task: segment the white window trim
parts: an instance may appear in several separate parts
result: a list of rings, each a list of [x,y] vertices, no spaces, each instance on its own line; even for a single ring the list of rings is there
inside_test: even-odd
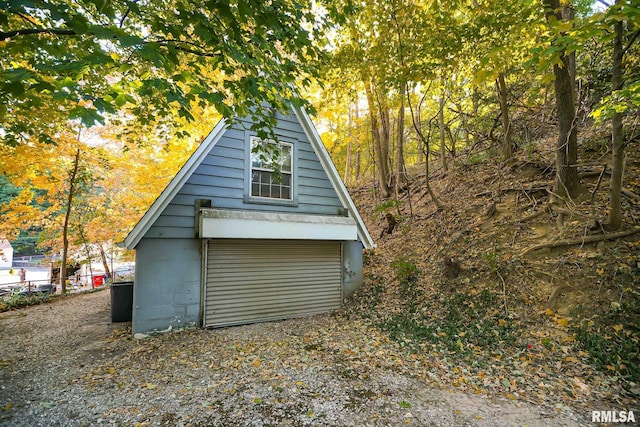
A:
[[[295,203],[294,189],[296,177],[294,173],[295,169],[295,160],[294,149],[295,147],[293,143],[284,141],[264,140],[256,136],[251,136],[249,139],[249,163],[248,186],[248,196],[250,200],[259,201],[278,204],[283,203]],[[254,142],[271,144],[289,147],[289,153],[291,160],[290,170],[286,172],[281,172],[281,173],[290,175],[289,198],[281,198],[258,196],[252,195],[253,171],[275,172],[275,169],[263,167],[254,167],[252,158],[253,152]]]

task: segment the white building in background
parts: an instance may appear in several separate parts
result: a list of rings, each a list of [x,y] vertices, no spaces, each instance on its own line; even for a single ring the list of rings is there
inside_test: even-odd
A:
[[[13,261],[13,255],[14,251],[9,241],[5,240],[0,240],[0,268],[11,268]]]

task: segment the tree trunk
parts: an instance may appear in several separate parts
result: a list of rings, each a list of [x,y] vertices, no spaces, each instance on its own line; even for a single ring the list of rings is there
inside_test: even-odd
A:
[[[83,245],[88,262],[89,272],[89,282],[91,285],[93,290],[94,286],[93,281],[92,258],[88,242],[87,241],[85,237],[84,231],[82,227],[80,227],[79,230],[79,234],[83,243]]]
[[[612,115],[612,169],[609,196],[609,213],[606,227],[610,230],[617,230],[621,228],[622,222],[622,214],[621,197],[623,178],[624,156],[624,149],[622,133],[622,113],[617,112]],[[612,77],[612,93],[622,89],[623,83],[622,79],[623,73],[623,47],[622,43],[624,28],[622,20],[615,23],[615,34],[613,50]]]
[[[387,198],[391,196],[391,188],[389,184],[389,155],[388,150],[389,134],[388,129],[389,121],[388,112],[385,112],[383,106],[376,102],[373,96],[373,91],[369,86],[367,89],[367,96],[369,104],[373,145],[377,163],[378,181],[383,197]],[[380,124],[378,121],[378,114],[380,117]]]
[[[356,136],[356,142],[355,165],[355,181],[358,182],[360,177],[361,160],[360,145],[360,131],[359,108],[359,103],[356,97],[355,110]]]
[[[112,273],[109,267],[106,254],[103,248],[102,244],[98,244],[99,252],[100,250],[101,259],[103,264],[104,270],[107,276],[107,279],[113,279]]]
[[[405,106],[404,102],[404,98],[406,91],[406,84],[401,83],[400,88],[401,99],[400,100],[400,106],[398,112],[397,137],[396,178],[396,191],[401,188],[407,181],[405,170],[404,157],[404,110]]]
[[[352,149],[353,133],[354,122],[351,115],[351,110],[349,107],[349,136],[347,144],[347,149],[345,166],[344,177],[344,181],[345,185],[349,185],[351,170]]]
[[[554,68],[556,100],[556,105],[558,117],[558,139],[556,147],[556,175],[555,192],[562,196],[573,197],[578,195],[581,189],[577,168],[577,133],[575,111],[573,83],[570,72],[570,58],[563,53],[561,58],[562,65],[555,64]],[[559,21],[563,18],[560,9],[559,0],[545,0],[545,5],[551,9],[547,11],[547,20],[554,14]]]
[[[349,186],[350,177],[351,173],[350,172],[351,167],[352,147],[352,138],[349,138],[347,149],[346,160],[345,164],[344,181],[345,185]]]
[[[414,112],[410,99],[408,97],[408,106],[411,112],[412,123],[424,151],[425,161],[425,186],[428,193],[438,210],[443,210],[443,206],[434,193],[430,185],[429,176],[430,171],[429,168],[429,150],[430,152],[429,142],[430,136],[426,138],[422,130],[422,125],[421,123],[419,109],[417,113]]]
[[[445,134],[444,111],[445,103],[445,99],[446,93],[444,87],[443,87],[440,98],[439,103],[438,119],[439,127],[440,139],[439,137],[440,145],[440,159],[444,170],[448,170],[448,166],[446,157]]]
[[[63,251],[60,270],[60,282],[62,294],[66,293],[67,262],[68,250],[68,227],[70,216],[74,192],[74,186],[78,168],[79,161],[80,149],[77,149],[73,169],[70,178],[69,192],[68,197],[63,228]]]
[[[574,50],[567,57],[569,74],[573,83],[574,95],[576,94],[576,78],[577,72],[576,59],[576,55]],[[563,5],[561,11],[561,15],[563,20],[571,22],[575,17],[575,9],[570,1]],[[578,100],[575,98],[574,102]]]
[[[477,118],[479,109],[479,102],[480,96],[477,88],[474,86],[472,90],[471,98],[472,104],[472,117]],[[479,127],[477,121],[474,121],[475,126],[476,130],[473,134],[471,143],[471,147],[476,147],[479,142],[479,133],[477,129]]]
[[[511,133],[511,127],[509,115],[509,109],[508,104],[506,82],[505,84],[504,74],[500,73],[496,81],[498,91],[502,121],[504,136],[502,147],[502,154],[503,160],[508,160],[513,157],[513,153]]]

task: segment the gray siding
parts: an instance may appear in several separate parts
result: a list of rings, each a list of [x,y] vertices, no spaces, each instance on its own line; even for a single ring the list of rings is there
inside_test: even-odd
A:
[[[166,331],[169,327],[176,328],[198,325],[200,320],[201,280],[201,241],[196,239],[142,239],[136,249],[136,272],[134,284],[134,292],[132,328],[133,334],[146,333],[157,331]]]
[[[343,281],[343,295],[345,298],[350,296],[358,289],[362,286],[363,280],[363,244],[359,241],[350,241],[348,242],[342,242]]]
[[[195,212],[195,199],[210,199],[214,208],[286,212],[292,213],[326,215],[337,215],[342,206],[332,185],[295,115],[278,116],[279,123],[275,133],[284,140],[296,144],[294,163],[294,185],[296,189],[296,204],[292,206],[256,203],[245,200],[245,191],[248,174],[246,169],[248,160],[247,145],[249,131],[245,131],[237,125],[232,129],[228,129],[213,149],[195,171],[144,237],[187,238],[194,238]]]

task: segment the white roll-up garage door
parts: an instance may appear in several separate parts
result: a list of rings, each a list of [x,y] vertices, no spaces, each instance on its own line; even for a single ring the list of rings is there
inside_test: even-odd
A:
[[[206,283],[204,313],[204,326],[215,327],[288,318],[330,311],[340,307],[342,298],[341,246],[339,241],[329,241],[229,240],[208,240],[207,250]]]

